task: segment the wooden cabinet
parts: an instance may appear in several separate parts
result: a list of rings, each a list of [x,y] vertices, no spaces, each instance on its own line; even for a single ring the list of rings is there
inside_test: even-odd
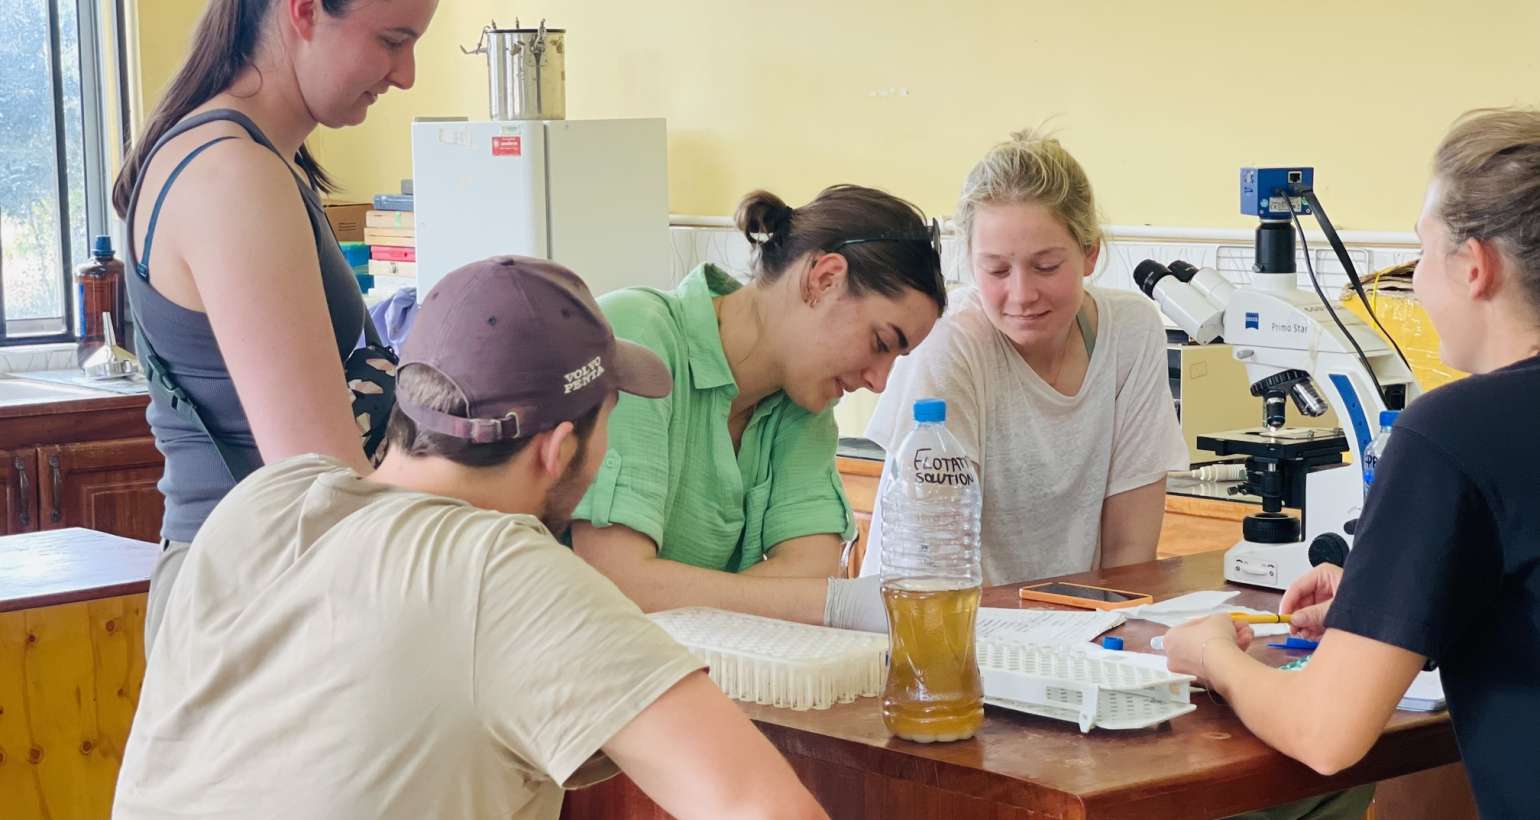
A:
[[[851,506],[858,528],[856,540],[851,544],[845,559],[846,577],[856,577],[859,573],[868,542],[875,501],[883,462],[866,459],[839,457],[836,461],[847,499]]]
[[[100,820],[110,817],[117,775],[139,696],[145,665],[143,641],[147,580],[161,554],[158,545],[68,528],[0,537],[0,816],[10,820]]]
[[[106,441],[43,447],[38,450],[39,490],[39,517],[42,529],[80,527],[147,541],[158,541],[164,504],[156,485],[163,471],[163,459],[150,436]]]
[[[156,485],[165,466],[144,419],[145,397],[106,396],[102,398],[0,408],[0,535],[77,526],[145,541],[158,541],[164,504]]]

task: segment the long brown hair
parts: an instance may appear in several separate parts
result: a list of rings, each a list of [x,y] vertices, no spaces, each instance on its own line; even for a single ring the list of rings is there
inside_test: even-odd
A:
[[[241,71],[251,64],[272,0],[211,0],[196,27],[191,51],[148,119],[143,131],[128,149],[113,189],[112,204],[119,217],[126,218],[130,197],[155,144],[190,112],[229,87]],[[337,186],[303,144],[294,157],[295,163],[317,190],[327,193],[337,190]],[[355,0],[321,0],[320,5],[325,13],[334,17],[343,15]]]

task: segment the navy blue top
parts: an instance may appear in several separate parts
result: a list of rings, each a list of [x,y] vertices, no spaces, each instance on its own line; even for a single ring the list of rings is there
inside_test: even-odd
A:
[[[1540,818],[1540,789],[1535,751],[1540,747],[1540,434],[1540,356],[1485,375],[1471,376],[1435,390],[1412,402],[1395,422],[1387,450],[1381,458],[1326,625],[1409,650],[1438,663],[1456,735],[1482,817]]]

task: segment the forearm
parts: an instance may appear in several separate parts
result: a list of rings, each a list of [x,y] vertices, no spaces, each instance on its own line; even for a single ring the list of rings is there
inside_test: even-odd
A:
[[[741,574],[762,578],[827,578],[837,573],[843,545],[837,536],[830,534],[823,534],[792,539],[781,543],[770,550],[766,559],[745,570]]]
[[[662,696],[604,745],[606,754],[651,798],[668,813],[683,820],[701,818],[822,818],[826,816],[779,752],[702,673],[694,673]],[[657,753],[665,745],[669,754]]]
[[[1158,530],[1155,535],[1146,539],[1124,539],[1116,542],[1102,543],[1101,567],[1105,569],[1153,561],[1157,556]]]
[[[813,624],[822,624],[827,593],[827,577],[805,578],[766,577],[742,573],[736,574],[697,567],[662,558],[651,557],[628,561],[624,567],[607,567],[601,563],[595,565],[646,612],[692,606],[712,607]]]
[[[1165,502],[1165,484],[1163,479],[1152,483],[1108,497],[1104,500],[1101,521],[1101,567],[1107,568],[1154,561],[1163,521]]]
[[[252,421],[254,436],[264,463],[274,463],[298,455],[316,453],[340,460],[361,474],[368,474],[373,468],[364,453],[357,425],[342,412],[332,412],[332,408],[317,408],[315,414],[307,414],[308,421],[289,425],[269,424]]]
[[[1281,671],[1256,660],[1233,645],[1217,641],[1210,645],[1204,661],[1215,691],[1223,696],[1249,730],[1278,751],[1307,765],[1322,774],[1332,774],[1360,760],[1382,733],[1389,713],[1376,716],[1361,714],[1342,714],[1337,705],[1346,700],[1359,701],[1340,686],[1322,686],[1321,674],[1308,674],[1310,670]]]

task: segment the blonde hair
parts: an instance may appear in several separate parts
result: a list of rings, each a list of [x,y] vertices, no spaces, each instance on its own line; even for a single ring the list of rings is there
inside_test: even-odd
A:
[[[955,218],[966,242],[971,243],[973,223],[979,206],[998,204],[1037,203],[1049,208],[1083,250],[1088,251],[1101,243],[1102,232],[1091,186],[1083,168],[1058,140],[1030,129],[1013,132],[1009,140],[995,145],[970,171],[963,185]]]
[[[1438,217],[1447,225],[1455,244],[1474,239],[1493,243],[1516,267],[1516,277],[1531,306],[1540,311],[1540,111],[1525,109],[1477,109],[1460,116],[1435,153],[1433,173],[1442,186]]]

